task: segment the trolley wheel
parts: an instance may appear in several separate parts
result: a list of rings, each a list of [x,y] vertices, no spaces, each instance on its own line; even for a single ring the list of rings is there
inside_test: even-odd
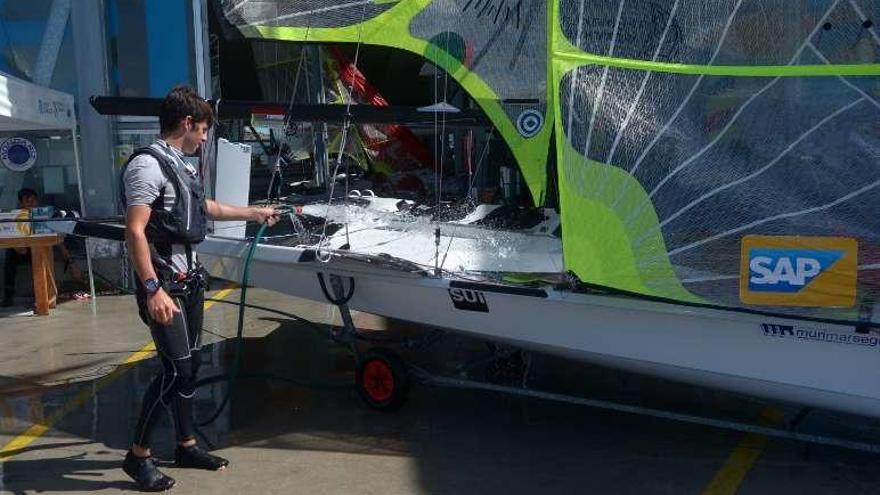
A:
[[[386,349],[375,349],[369,351],[362,356],[356,368],[356,388],[361,397],[370,407],[382,411],[390,412],[399,409],[407,399],[409,388],[409,377],[405,362],[395,353]]]

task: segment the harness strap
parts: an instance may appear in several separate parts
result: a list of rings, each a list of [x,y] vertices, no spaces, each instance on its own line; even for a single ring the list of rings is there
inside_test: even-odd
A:
[[[186,256],[187,264],[187,271],[192,272],[194,268],[193,261],[193,253],[192,244],[188,243],[185,243],[184,246]]]

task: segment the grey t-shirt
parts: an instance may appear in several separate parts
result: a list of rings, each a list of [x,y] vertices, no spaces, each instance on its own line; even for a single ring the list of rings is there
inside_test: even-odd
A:
[[[123,178],[127,206],[138,205],[151,206],[164,190],[163,207],[166,211],[171,211],[175,202],[176,194],[173,183],[163,173],[158,162],[153,156],[146,154],[141,154],[132,159],[126,167]],[[157,146],[169,156],[173,158],[176,166],[182,171],[194,177],[198,174],[196,168],[186,162],[181,151],[169,145],[163,140],[156,140],[152,146]],[[186,273],[188,269],[185,249],[182,244],[172,244],[171,265],[176,272]],[[195,262],[195,253],[193,253],[193,262]]]

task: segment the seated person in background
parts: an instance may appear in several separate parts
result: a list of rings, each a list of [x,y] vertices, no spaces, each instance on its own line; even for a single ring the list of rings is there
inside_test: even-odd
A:
[[[8,248],[5,253],[4,274],[4,294],[2,305],[7,307],[12,305],[14,301],[16,272],[19,265],[30,263],[31,258],[29,248]],[[75,280],[82,280],[82,274],[78,267],[73,263],[69,252],[63,243],[56,246],[61,257],[65,264],[65,272],[69,272],[70,276]],[[33,208],[39,206],[39,196],[35,190],[28,188],[22,188],[18,193],[18,208]]]

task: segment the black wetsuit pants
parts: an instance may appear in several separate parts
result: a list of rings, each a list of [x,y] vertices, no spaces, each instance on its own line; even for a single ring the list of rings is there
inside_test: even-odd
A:
[[[173,418],[178,442],[194,438],[193,419],[193,398],[195,391],[196,377],[200,362],[199,356],[203,318],[204,288],[198,285],[168,290],[170,295],[181,311],[174,314],[173,322],[169,325],[162,325],[152,321],[148,312],[143,287],[138,284],[136,295],[141,318],[148,324],[163,368],[149,386],[144,396],[141,413],[135,432],[134,443],[145,448],[149,447],[152,432],[160,415],[164,411],[170,408]]]

